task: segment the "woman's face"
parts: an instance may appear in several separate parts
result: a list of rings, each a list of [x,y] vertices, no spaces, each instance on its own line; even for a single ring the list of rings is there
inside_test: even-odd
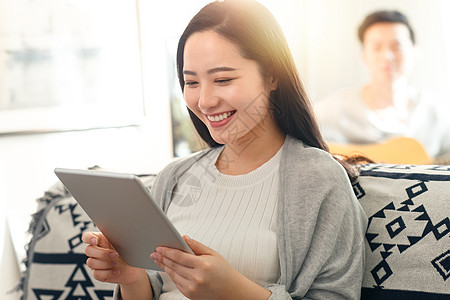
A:
[[[384,82],[389,83],[401,78],[408,78],[412,71],[415,58],[415,48],[412,42],[408,28],[404,24],[398,23],[377,23],[368,28],[364,35],[363,46],[363,57],[372,78],[373,82]]]
[[[266,81],[262,76],[256,62],[242,57],[237,46],[232,42],[213,31],[205,31],[192,34],[185,43],[183,73],[185,83],[184,90],[184,95],[187,106],[207,127],[211,135],[216,142],[222,144],[244,143],[254,139],[259,135],[271,132],[276,126],[269,109],[269,92],[277,88],[277,82],[269,77]]]

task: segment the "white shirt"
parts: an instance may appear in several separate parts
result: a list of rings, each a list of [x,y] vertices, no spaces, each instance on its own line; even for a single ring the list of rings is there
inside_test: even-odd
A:
[[[217,148],[203,158],[181,177],[179,186],[173,196],[173,200],[168,209],[167,215],[181,234],[186,234],[218,252],[238,271],[251,280],[263,286],[279,281],[280,272],[276,235],[276,218],[279,183],[279,165],[281,157],[281,148],[273,158],[255,170],[247,174],[234,176],[221,174],[214,164],[223,148]],[[166,273],[160,272],[163,282],[163,292],[160,299],[186,299],[179,291]]]
[[[359,144],[370,143],[377,143],[391,137],[402,136],[413,138],[419,141],[425,148],[429,156],[433,157],[450,153],[450,123],[445,111],[431,96],[424,92],[410,91],[410,102],[403,115],[403,119],[399,120],[396,113],[391,108],[380,111],[373,111],[363,101],[361,88],[352,88],[339,91],[328,96],[316,104],[316,110],[321,131],[326,141],[341,143],[355,143]]]

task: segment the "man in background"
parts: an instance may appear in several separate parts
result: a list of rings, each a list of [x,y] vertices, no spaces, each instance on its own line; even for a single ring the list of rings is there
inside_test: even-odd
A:
[[[364,20],[358,30],[358,36],[362,46],[362,56],[370,76],[370,81],[361,87],[344,89],[328,96],[317,104],[317,112],[322,132],[326,141],[344,144],[350,143],[357,144],[379,143],[391,138],[399,136],[414,138],[424,146],[429,156],[434,158],[450,153],[450,125],[442,110],[431,95],[410,86],[409,81],[417,57],[416,40],[413,29],[406,16],[397,11],[382,10],[371,13]]]

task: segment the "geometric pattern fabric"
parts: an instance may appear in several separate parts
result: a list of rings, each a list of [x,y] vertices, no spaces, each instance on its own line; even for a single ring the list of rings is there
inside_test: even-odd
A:
[[[368,217],[368,225],[366,233],[366,269],[363,284],[362,299],[450,299],[450,230],[450,168],[446,166],[420,166],[398,165],[368,164],[361,167],[359,180],[353,185],[355,194],[363,207]]]

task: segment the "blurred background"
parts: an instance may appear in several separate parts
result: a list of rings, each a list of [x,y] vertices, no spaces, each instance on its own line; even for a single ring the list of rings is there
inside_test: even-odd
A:
[[[144,1],[118,0],[113,1],[87,0],[0,0],[0,260],[5,253],[6,237],[10,233],[18,261],[25,257],[24,246],[30,237],[26,234],[31,215],[36,209],[36,199],[57,180],[53,172],[54,167],[86,168],[95,165],[124,172],[145,173],[157,172],[176,155],[183,155],[189,152],[190,144],[173,140],[179,129],[173,125],[183,126],[186,114],[174,71],[174,57],[177,39],[192,16],[209,1],[189,0]],[[442,0],[260,0],[275,16],[285,33],[302,79],[313,102],[338,89],[363,83],[368,78],[360,56],[361,49],[356,32],[359,24],[367,13],[379,9],[398,9],[408,16],[416,32],[420,56],[412,81],[415,85],[429,89],[442,100],[443,109],[450,110],[450,97],[446,89],[450,73],[450,1]]]

